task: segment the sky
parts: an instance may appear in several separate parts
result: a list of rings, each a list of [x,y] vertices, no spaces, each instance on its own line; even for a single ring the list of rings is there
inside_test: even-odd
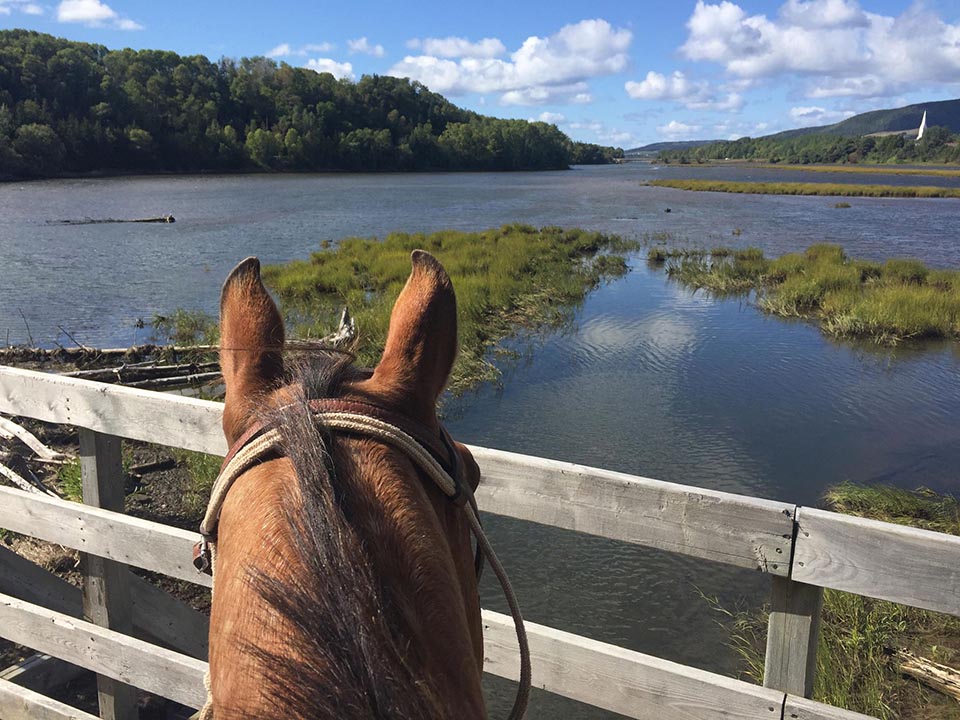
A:
[[[589,2],[566,0],[486,0],[480,4],[422,0],[412,3],[353,0],[347,4],[301,0],[210,2],[115,0],[0,0],[0,28],[27,28],[112,48],[161,49],[216,59],[262,56],[356,80],[367,73],[416,79],[460,106],[489,115],[551,122],[576,140],[630,148],[658,141],[754,137],[796,127],[827,124],[869,110],[960,97],[960,0],[786,0],[782,2],[711,0],[593,0]]]

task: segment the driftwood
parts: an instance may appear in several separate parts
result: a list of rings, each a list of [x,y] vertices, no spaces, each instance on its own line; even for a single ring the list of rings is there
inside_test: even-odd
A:
[[[80,225],[97,224],[120,223],[161,223],[170,224],[176,222],[174,215],[161,216],[137,219],[118,219],[110,218],[100,219],[86,218],[75,220],[64,220],[48,221],[47,224],[64,225]]]
[[[163,355],[177,356],[193,353],[215,353],[219,348],[215,345],[170,346],[151,344],[144,344],[123,348],[93,348],[85,347],[67,348],[61,347],[49,349],[13,346],[15,347],[0,348],[0,362],[6,363],[15,362],[42,362],[51,361],[92,363],[101,361],[122,359],[138,363],[146,358],[153,358]]]
[[[48,488],[31,472],[29,473],[32,478],[28,480],[6,465],[0,463],[0,475],[8,480],[21,489],[34,494],[45,494],[54,497],[60,497],[58,494]]]
[[[51,462],[63,461],[67,456],[46,446],[35,436],[23,427],[6,418],[0,417],[0,438],[8,439],[12,439],[16,438],[29,448],[41,460]]]
[[[901,672],[916,679],[931,688],[960,701],[960,671],[917,655],[904,649],[900,649],[895,653]]]

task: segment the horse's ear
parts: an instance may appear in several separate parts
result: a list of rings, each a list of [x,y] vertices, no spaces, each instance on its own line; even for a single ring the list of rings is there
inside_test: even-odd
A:
[[[261,280],[259,259],[249,256],[235,267],[228,276],[222,288],[220,307],[220,360],[226,391],[223,425],[228,442],[233,442],[245,429],[251,415],[264,395],[277,387],[283,374],[284,325],[279,312]]]
[[[430,254],[420,249],[412,252],[412,271],[393,308],[383,355],[370,382],[381,393],[411,416],[426,423],[435,423],[436,401],[445,386],[457,353],[457,315],[455,294],[449,277],[440,263]]]

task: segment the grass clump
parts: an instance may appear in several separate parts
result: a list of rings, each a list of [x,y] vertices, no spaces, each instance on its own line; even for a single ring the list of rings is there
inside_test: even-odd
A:
[[[825,589],[813,697],[822,702],[885,719],[943,720],[960,717],[960,709],[955,700],[928,690],[899,673],[895,652],[902,648],[937,662],[956,667],[960,662],[960,618],[833,590]],[[956,535],[960,534],[960,502],[948,495],[939,495],[927,489],[909,491],[884,485],[866,486],[846,482],[826,490],[823,504],[833,511]],[[716,610],[726,616],[725,623],[731,630],[731,644],[743,662],[744,674],[759,683],[763,681],[765,640],[768,612],[729,611],[708,599]]]
[[[346,239],[333,248],[314,253],[310,259],[266,268],[263,276],[278,296],[297,337],[318,337],[334,328],[341,306],[349,306],[361,334],[356,350],[360,363],[374,364],[382,351],[392,307],[410,272],[410,252],[418,247],[436,255],[451,276],[458,297],[458,327],[461,350],[449,386],[459,392],[482,381],[498,377],[498,371],[488,359],[488,350],[520,327],[536,327],[564,323],[588,291],[604,280],[622,275],[628,270],[624,253],[639,246],[611,235],[581,230],[516,224],[477,233],[448,231],[429,234],[393,233],[383,240],[355,238]]]
[[[204,514],[211,491],[220,469],[222,458],[194,451],[175,448],[171,448],[170,452],[178,465],[186,469],[190,479],[189,485],[184,494],[184,506],[186,514],[200,518]]]
[[[780,182],[774,183],[686,179],[678,180],[654,180],[647,184],[654,186],[693,191],[786,195],[872,197],[929,198],[960,198],[960,188],[929,186],[901,186],[870,184]]]
[[[834,206],[835,209],[848,209],[852,207],[850,203],[846,202],[837,202]]]
[[[911,259],[891,259],[882,264],[848,258],[840,246],[831,244],[814,244],[803,253],[791,253],[768,261],[758,249],[748,249],[722,253],[674,256],[664,249],[662,253],[668,276],[690,287],[723,294],[757,292],[758,307],[771,314],[817,320],[825,332],[836,336],[865,337],[888,344],[915,338],[960,338],[960,272],[952,270],[930,270],[919,261]]]
[[[76,502],[83,502],[83,496],[81,466],[79,458],[73,458],[59,467],[57,474],[58,485],[61,493],[67,499]]]

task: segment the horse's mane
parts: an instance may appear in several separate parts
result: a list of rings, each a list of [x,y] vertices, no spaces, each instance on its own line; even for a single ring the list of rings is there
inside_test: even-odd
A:
[[[269,418],[282,431],[284,451],[294,468],[301,502],[287,501],[282,511],[302,576],[284,577],[261,570],[250,575],[254,589],[295,632],[282,656],[254,647],[246,649],[262,663],[267,673],[265,690],[278,718],[437,718],[450,716],[427,679],[417,676],[409,664],[397,628],[402,623],[365,559],[370,552],[351,525],[350,478],[338,477],[332,459],[337,451],[337,438],[325,437],[312,418],[307,403],[311,398],[336,396],[344,382],[361,376],[349,354],[333,352],[311,353],[310,362],[300,361],[290,375],[297,399],[272,413]]]

